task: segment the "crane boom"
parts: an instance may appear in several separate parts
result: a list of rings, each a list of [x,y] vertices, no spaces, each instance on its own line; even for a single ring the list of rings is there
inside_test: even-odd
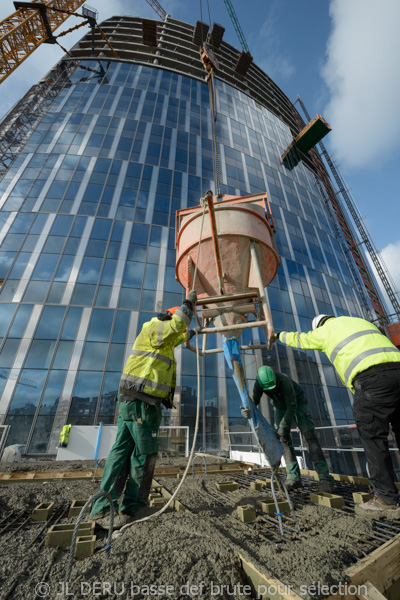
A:
[[[22,7],[5,19],[0,22],[0,83],[4,80],[50,36],[67,18],[83,4],[85,0],[46,0],[37,3],[39,9],[35,10],[31,7]]]
[[[166,11],[164,10],[157,0],[146,0],[148,3],[163,20],[167,15]]]
[[[231,0],[224,0],[227,9],[241,44],[243,49],[247,54],[251,54],[238,19]]]

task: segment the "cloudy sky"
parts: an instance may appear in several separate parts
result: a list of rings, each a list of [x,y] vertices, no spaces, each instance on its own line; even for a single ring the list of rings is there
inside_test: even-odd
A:
[[[321,112],[333,128],[326,140],[326,145],[347,183],[376,245],[382,254],[391,274],[400,289],[400,205],[399,200],[400,178],[400,70],[397,65],[400,54],[400,37],[397,30],[400,19],[400,1],[395,0],[250,0],[246,3],[233,0],[233,4],[255,62],[271,76],[292,101],[301,96],[311,116]],[[43,45],[1,85],[0,116],[4,115],[24,93],[46,73],[63,54],[57,46]],[[222,0],[160,0],[160,4],[174,17],[192,23],[201,18],[208,22],[208,4],[212,22],[218,22],[226,28],[225,39],[236,47],[240,45]],[[100,21],[116,14],[158,18],[146,0],[90,0],[90,5],[98,9]],[[13,10],[12,0],[1,0],[0,19],[7,17]],[[82,29],[63,38],[61,43],[69,48],[82,36]],[[62,29],[71,27],[78,21],[72,16]]]

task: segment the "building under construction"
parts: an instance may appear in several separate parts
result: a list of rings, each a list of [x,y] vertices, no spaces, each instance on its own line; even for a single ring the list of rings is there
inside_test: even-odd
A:
[[[280,260],[279,272],[266,290],[275,330],[308,330],[314,314],[360,315],[385,326],[387,313],[344,204],[340,201],[313,140],[305,139],[305,124],[296,108],[248,54],[224,42],[224,29],[215,23],[190,25],[167,16],[159,21],[117,15],[101,23],[101,30],[93,29],[18,103],[2,122],[1,237],[1,387],[0,414],[4,425],[11,425],[8,443],[24,444],[27,454],[55,454],[61,428],[66,423],[88,425],[113,423],[119,376],[138,330],[154,313],[182,302],[182,288],[175,278],[175,211],[197,205],[201,196],[219,183],[221,193],[236,196],[267,193],[276,230],[275,238]],[[335,471],[354,473],[364,471],[362,452],[335,452],[338,445],[347,450],[361,446],[353,428],[335,428],[353,423],[350,397],[331,365],[317,353],[295,351],[277,344],[272,351],[247,349],[244,356],[246,376],[250,387],[262,362],[291,375],[306,391],[320,435]],[[199,446],[214,450],[227,447],[228,434],[248,428],[240,413],[237,390],[220,354],[202,357],[204,375]],[[178,377],[174,409],[164,415],[164,425],[194,426],[196,387],[194,354],[178,349]],[[221,181],[215,182],[212,110],[199,47],[207,38],[219,63],[215,81],[216,136]],[[260,346],[266,341],[263,329],[244,329],[241,344]],[[216,336],[208,335],[208,348],[218,346]]]
[[[300,97],[303,119],[295,106],[252,59],[230,1],[224,0],[244,48],[241,52],[224,41],[224,27],[199,21],[193,26],[169,17],[155,0],[148,0],[161,20],[116,16],[97,25],[95,11],[84,9],[84,21],[91,29],[5,117],[0,128],[0,447],[41,461],[0,464],[1,597],[6,600],[30,597],[216,598],[291,600],[326,598],[330,600],[398,600],[400,592],[400,526],[393,512],[370,521],[355,516],[353,509],[369,500],[366,462],[352,414],[351,395],[324,354],[271,343],[274,331],[309,331],[314,315],[359,316],[373,322],[400,347],[396,333],[400,316],[398,297],[366,231],[349,192],[321,140],[331,129],[321,115],[311,119]],[[113,515],[107,528],[87,512],[98,493],[106,438],[110,442],[121,372],[142,325],[167,308],[182,305],[183,291],[196,290],[203,343],[175,349],[178,367],[173,409],[163,411],[158,461],[148,500],[119,532],[113,532]],[[302,457],[302,485],[287,490],[276,462],[266,450],[252,411],[248,421],[239,408],[263,364],[290,376],[305,391],[332,479],[328,494],[320,491],[299,431],[292,434]],[[43,42],[59,43],[54,31],[69,15],[62,0],[39,3],[16,2],[17,13],[0,24],[0,82]],[[61,429],[69,423],[82,432],[58,447]],[[369,265],[370,258],[394,309],[387,309]],[[270,423],[272,410],[265,401],[261,408]],[[71,0],[67,8],[77,11],[83,1]],[[264,430],[280,445],[268,421]],[[391,448],[395,465],[399,452]]]

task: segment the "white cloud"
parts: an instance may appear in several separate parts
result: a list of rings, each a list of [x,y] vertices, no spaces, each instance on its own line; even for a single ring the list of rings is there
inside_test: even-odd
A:
[[[381,252],[381,256],[391,276],[394,281],[397,290],[400,290],[400,240],[390,244],[383,248]]]
[[[396,0],[331,0],[330,11],[333,27],[327,46],[327,60],[321,72],[332,96],[325,113],[333,129],[329,136],[334,154],[348,166],[361,168],[369,165],[373,161],[383,161],[399,145],[400,127],[400,79],[399,75],[400,37],[399,33],[400,11],[400,2]]]

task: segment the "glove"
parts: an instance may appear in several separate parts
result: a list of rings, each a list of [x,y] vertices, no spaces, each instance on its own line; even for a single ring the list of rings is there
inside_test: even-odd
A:
[[[246,408],[242,406],[239,408],[241,409],[241,413],[244,419],[249,419],[251,415],[251,412],[249,408]]]
[[[279,333],[273,333],[275,334],[271,335],[270,340],[269,340],[271,344],[271,345],[276,342],[279,338]]]
[[[280,425],[276,431],[276,434],[278,438],[287,438],[288,436],[288,434],[287,429]]]
[[[187,295],[186,300],[188,300],[193,306],[197,301],[197,294],[195,290],[191,290]]]
[[[189,341],[195,336],[197,332],[193,329],[187,329],[186,334],[187,332],[187,341]]]

